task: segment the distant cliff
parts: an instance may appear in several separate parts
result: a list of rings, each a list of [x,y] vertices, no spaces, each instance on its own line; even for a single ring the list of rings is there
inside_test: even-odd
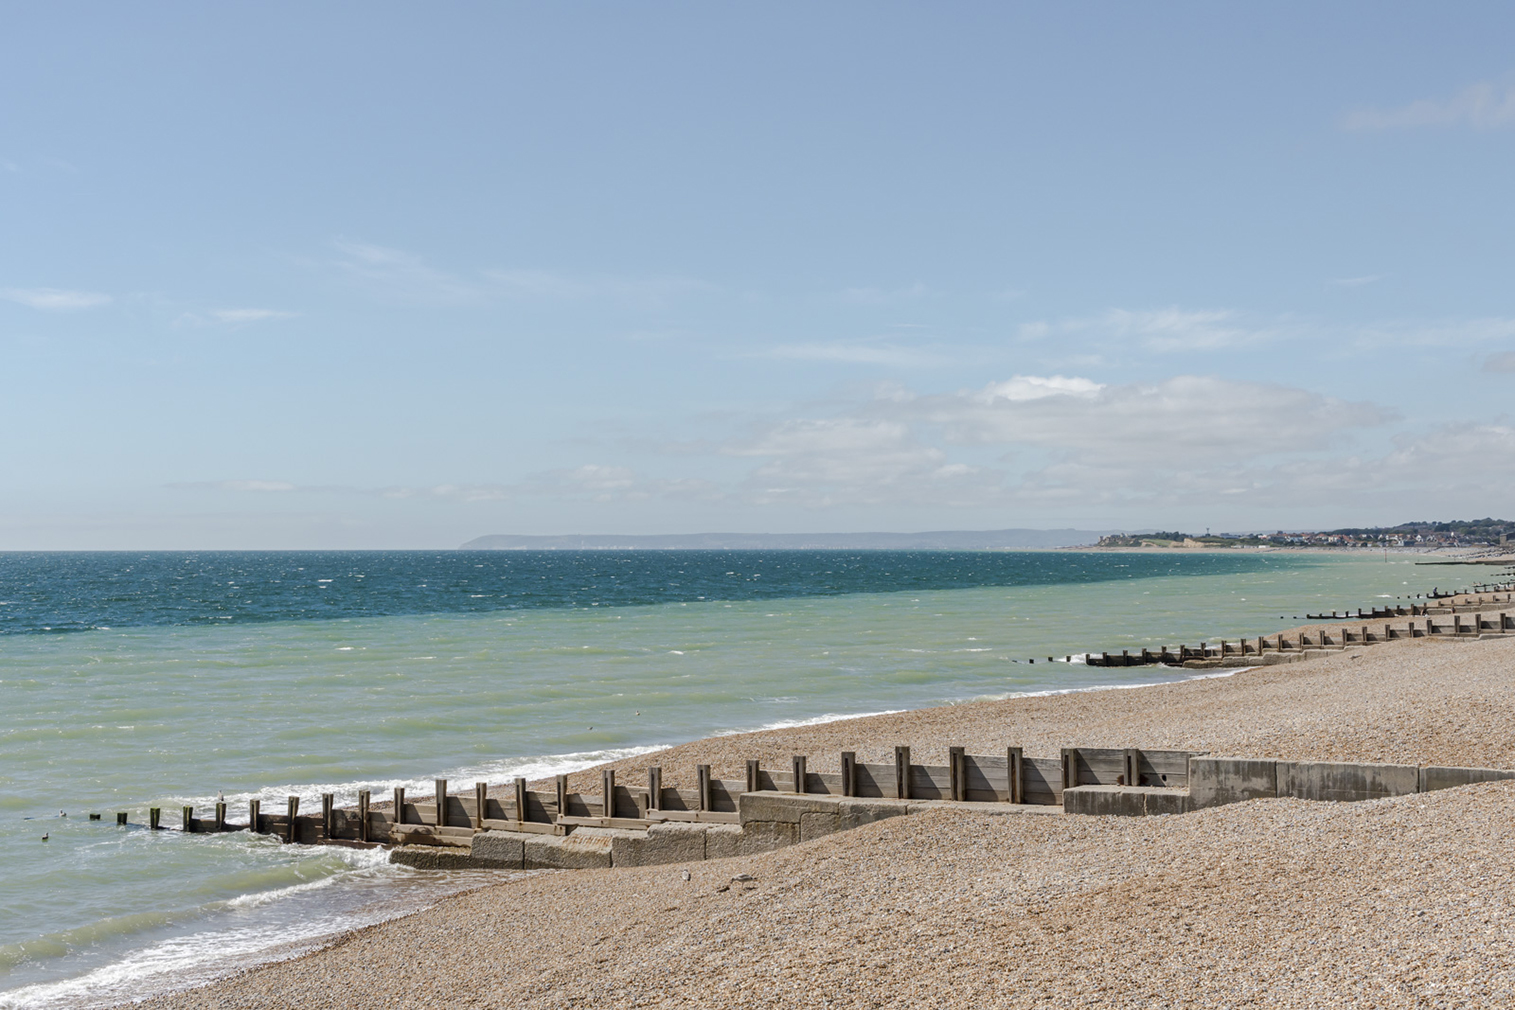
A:
[[[644,535],[560,535],[556,536],[484,535],[461,545],[463,550],[657,550],[701,549],[712,550],[749,549],[934,550],[968,550],[1046,548],[1091,545],[1112,531],[1015,529],[983,531],[948,531],[909,533],[866,532],[862,533],[768,534],[723,533]]]

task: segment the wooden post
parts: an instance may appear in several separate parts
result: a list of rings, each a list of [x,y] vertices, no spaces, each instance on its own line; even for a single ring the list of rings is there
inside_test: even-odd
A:
[[[897,786],[897,799],[910,799],[910,748],[906,746],[897,746],[895,750]]]
[[[1062,748],[1061,752],[1062,762],[1062,786],[1064,790],[1078,786],[1077,748]]]
[[[960,746],[949,747],[949,790],[950,798],[954,801],[964,801],[966,797],[966,786],[965,779],[966,775],[965,748]]]
[[[556,797],[558,816],[565,816],[567,812],[568,778],[567,774],[560,774],[555,777]]]
[[[288,823],[287,843],[294,844],[298,839],[297,828],[297,821],[299,802],[299,796],[289,796],[287,799]]]
[[[215,831],[219,833],[226,831],[226,824],[227,804],[223,801],[218,801],[215,805]]]
[[[661,774],[661,766],[651,766],[648,770],[648,794],[649,798],[648,807],[650,811],[662,810],[661,801],[662,797]]]
[[[793,755],[792,760],[792,776],[794,780],[793,791],[798,794],[806,793],[806,757],[801,755]]]
[[[435,816],[435,826],[440,827],[447,826],[447,779],[434,779],[436,811]]]
[[[149,809],[149,826],[150,830],[159,830],[160,826],[161,808],[153,807]]]
[[[747,792],[754,792],[759,791],[761,782],[760,773],[760,762],[755,759],[748,759],[746,763],[747,787]]]
[[[127,826],[127,812],[118,812],[116,816],[116,822],[118,826]]]
[[[602,769],[602,816],[607,818],[615,816],[615,773],[613,769]]]
[[[248,830],[252,833],[259,833],[260,829],[260,813],[261,803],[260,799],[253,798],[249,802],[249,823]]]
[[[193,823],[193,806],[182,806],[182,829],[184,833],[193,833],[194,828]]]
[[[1140,786],[1140,750],[1136,748],[1126,748],[1124,756],[1124,784],[1128,786]]]
[[[334,816],[334,794],[324,792],[321,796],[322,808],[322,825],[323,841],[331,841],[335,833]]]
[[[474,830],[484,830],[484,820],[487,815],[488,793],[488,782],[476,782],[475,787],[475,796],[476,810],[473,824]]]
[[[366,843],[370,841],[370,818],[371,792],[367,790],[360,790],[358,794],[359,822],[359,840]]]
[[[1024,803],[1024,782],[1023,747],[1007,747],[1007,759],[1008,771],[1007,794],[1009,802],[1015,804]]]
[[[527,780],[523,777],[517,776],[514,783],[514,795],[516,818],[518,822],[528,821]]]
[[[405,815],[406,791],[404,787],[395,787],[393,791],[394,813],[394,823],[397,825],[403,824]]]
[[[711,782],[711,766],[707,764],[696,765],[698,809],[702,811],[712,811]]]
[[[856,759],[855,752],[842,752],[841,759],[842,796],[851,797],[856,795]]]

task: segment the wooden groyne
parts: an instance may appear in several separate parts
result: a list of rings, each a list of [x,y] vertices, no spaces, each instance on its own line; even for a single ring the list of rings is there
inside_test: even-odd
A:
[[[1356,614],[1307,615],[1309,620],[1340,620],[1347,622],[1336,628],[1322,627],[1234,641],[1202,642],[1197,646],[1181,645],[1151,650],[1091,653],[1084,658],[1087,666],[1116,667],[1155,665],[1197,668],[1236,667],[1300,656],[1308,652],[1378,644],[1408,638],[1439,637],[1476,637],[1487,634],[1502,635],[1515,631],[1515,611],[1489,611],[1490,604],[1515,603],[1515,587],[1501,585],[1487,592],[1447,594],[1439,598],[1454,602],[1379,608]],[[1380,627],[1370,625],[1374,621],[1385,621]],[[1397,624],[1396,618],[1410,618]]]
[[[971,755],[954,746],[945,765],[914,764],[907,747],[896,747],[894,763],[858,763],[853,752],[842,753],[839,773],[810,773],[806,756],[794,756],[789,771],[771,772],[749,760],[744,779],[716,779],[701,765],[695,789],[661,787],[659,768],[649,769],[646,787],[626,788],[605,768],[597,798],[566,792],[565,776],[558,777],[556,795],[528,790],[521,778],[503,799],[478,782],[471,794],[455,795],[439,779],[429,803],[414,803],[398,789],[393,810],[375,810],[364,792],[356,808],[337,808],[327,793],[317,814],[300,814],[300,797],[289,797],[281,814],[263,814],[258,800],[251,801],[249,824],[228,823],[223,804],[217,804],[214,819],[198,820],[186,806],[182,830],[193,833],[252,829],[287,842],[392,847],[391,861],[424,868],[578,868],[651,865],[765,852],[879,820],[947,807],[983,815],[1176,815],[1243,800],[1289,797],[1317,801],[1364,801],[1515,777],[1515,769],[1282,760],[1270,758],[1219,757],[1193,751],[1068,747],[1055,757],[1028,757],[1016,746],[994,755]]]
[[[429,792],[361,790],[355,805],[339,806],[331,792],[304,806],[305,797],[289,796],[272,810],[254,798],[235,821],[226,803],[216,803],[205,818],[183,806],[179,826],[187,834],[251,831],[289,843],[391,848],[391,861],[432,868],[567,868],[665,863],[763,852],[876,820],[943,807],[990,815],[1065,814],[1178,814],[1245,799],[1283,797],[1319,800],[1365,800],[1515,776],[1515,770],[1217,757],[1193,751],[1066,747],[1055,756],[1030,756],[1013,744],[994,754],[968,754],[964,747],[949,747],[946,765],[916,764],[907,746],[894,747],[893,761],[865,763],[852,751],[840,753],[836,772],[812,772],[807,755],[794,755],[785,767],[768,767],[749,759],[734,777],[718,778],[711,765],[697,765],[693,783],[668,784],[657,765],[631,780],[603,767],[595,791],[571,792],[568,775],[557,775],[550,790],[532,790],[524,777],[494,788],[483,781],[457,792],[446,779],[435,779]],[[1515,634],[1515,610],[1492,610],[1489,605],[1515,602],[1507,585],[1485,594],[1461,594],[1392,615],[1374,610],[1359,627],[1320,628],[1238,642],[1148,653],[1190,666],[1292,661],[1336,649],[1425,636],[1467,640]],[[161,808],[150,809],[149,828],[165,829]],[[1104,656],[1092,665],[1117,665],[1122,657]]]

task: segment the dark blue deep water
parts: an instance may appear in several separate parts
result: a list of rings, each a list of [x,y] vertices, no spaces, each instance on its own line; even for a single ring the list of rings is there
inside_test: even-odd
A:
[[[1212,575],[1299,568],[1320,562],[1299,554],[871,551],[428,551],[0,553],[0,634],[54,633],[109,628],[485,612],[513,609],[612,607],[710,600],[735,601],[884,592],[1086,583],[1165,576]]]

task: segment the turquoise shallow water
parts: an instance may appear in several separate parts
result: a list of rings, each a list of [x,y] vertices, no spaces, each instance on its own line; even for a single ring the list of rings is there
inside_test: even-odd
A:
[[[253,794],[270,800],[404,784],[423,789],[439,774],[458,782],[544,774],[722,732],[1017,693],[1126,685],[1159,679],[1152,670],[1110,670],[1044,661],[1046,656],[1256,635],[1310,610],[1353,608],[1428,589],[1431,580],[1407,558],[1290,555],[1179,570],[1146,560],[1125,570],[1082,567],[1092,580],[981,585],[918,569],[907,591],[880,591],[878,575],[908,562],[870,569],[871,590],[705,599],[686,586],[665,604],[582,597],[545,606],[429,613],[386,613],[280,619],[234,611],[230,621],[201,620],[201,605],[167,610],[189,619],[110,626],[76,603],[79,632],[0,635],[0,1006],[90,1005],[214,976],[245,962],[289,953],[345,927],[399,913],[472,880],[391,868],[370,853],[285,846],[239,834],[209,838],[115,828],[113,812],[126,809],[141,824],[148,806],[162,806],[171,825],[181,804],[206,808],[220,790],[241,810]],[[803,583],[804,568],[791,566],[787,578]]]

